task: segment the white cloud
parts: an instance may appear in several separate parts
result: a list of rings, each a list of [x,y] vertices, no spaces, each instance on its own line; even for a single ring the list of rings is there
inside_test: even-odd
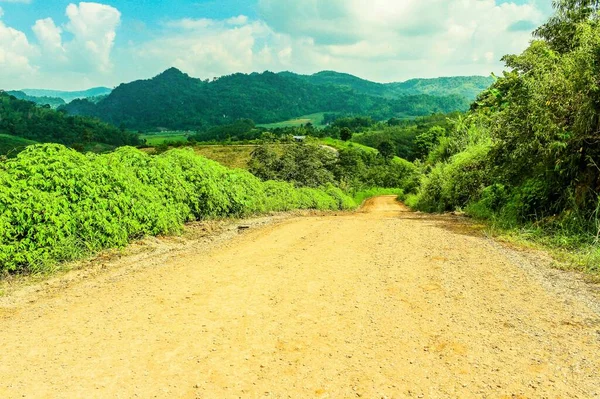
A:
[[[521,52],[527,45],[531,37],[528,31],[508,31],[516,22],[529,21],[539,25],[547,15],[532,4],[518,5],[511,3],[498,4],[495,0],[407,0],[395,2],[384,0],[372,0],[368,3],[361,0],[332,1],[312,0],[295,3],[279,0],[261,0],[259,6],[265,22],[292,38],[296,55],[301,54],[295,61],[296,65],[303,65],[306,72],[327,68],[338,69],[381,81],[399,80],[417,76],[435,76],[457,74],[485,74],[503,69],[499,59],[503,54]],[[306,38],[301,44],[299,38]]]
[[[0,20],[0,88],[16,88],[35,85],[46,87],[60,82],[63,87],[81,88],[89,83],[102,84],[108,79],[115,79],[110,76],[112,69],[111,55],[116,35],[116,30],[120,22],[121,14],[116,8],[98,3],[82,2],[77,4],[69,4],[66,10],[67,22],[63,25],[57,25],[52,18],[38,19],[32,27],[32,31],[38,43],[30,43],[25,33],[7,26]],[[79,83],[72,81],[77,78]],[[0,8],[0,18],[3,13]]]
[[[179,28],[188,30],[203,29],[208,28],[215,25],[216,21],[211,19],[203,18],[198,19],[184,18],[184,19],[169,21],[164,24],[166,27],[173,28]]]
[[[306,0],[298,3],[285,0],[259,0],[260,21],[250,21],[245,15],[224,20],[200,19],[183,19],[166,23],[167,30],[157,39],[145,43],[140,47],[131,49],[138,58],[159,68],[176,66],[195,76],[209,77],[232,73],[271,70],[292,70],[302,73],[312,73],[326,68],[347,72],[378,81],[402,80],[414,77],[427,77],[445,75],[487,74],[503,69],[499,59],[506,53],[518,53],[526,47],[531,37],[529,32],[510,28],[525,21],[541,24],[544,14],[533,4],[498,3],[494,0],[406,0],[394,2],[387,0]]]
[[[173,65],[194,76],[206,78],[237,72],[292,70],[301,73],[312,73],[325,69],[339,70],[377,81],[395,81],[418,77],[481,74],[501,71],[503,67],[499,60],[504,54],[521,52],[530,41],[529,27],[540,25],[549,13],[548,0],[529,0],[526,4],[502,3],[498,0],[308,0],[299,1],[279,0],[259,0],[259,16],[257,20],[241,15],[221,20],[202,18],[188,18],[161,23],[155,32],[144,28],[145,40],[140,41],[140,35],[128,38],[128,44],[113,49],[122,14],[115,8],[104,4],[83,2],[69,5],[66,10],[67,21],[62,25],[49,18],[38,20],[32,28],[38,45],[31,45],[23,33],[0,24],[0,49],[4,62],[0,68],[7,68],[9,51],[14,56],[9,61],[30,74],[39,69],[40,82],[54,81],[63,82],[75,76],[82,82],[109,84],[151,76]]]
[[[227,24],[237,26],[239,26],[247,24],[249,20],[247,16],[243,15],[238,15],[240,16],[230,18],[226,20]]]
[[[36,48],[30,44],[25,34],[22,32],[7,26],[0,19],[0,69],[3,73],[0,73],[0,88],[9,86],[12,82],[23,79],[27,79],[31,74],[35,73],[36,69],[29,60],[37,54]],[[2,9],[0,9],[0,18],[2,15]]]
[[[116,29],[120,23],[121,14],[116,8],[103,4],[82,2],[77,5],[71,4],[67,7],[66,14],[70,21],[65,26],[65,30],[73,34],[75,39],[65,45],[70,54],[71,60],[77,63],[83,68],[88,68],[97,69],[102,72],[107,72],[111,70],[112,66],[110,58],[110,54],[113,47],[116,35]]]
[[[50,17],[42,20],[38,20],[32,28],[42,49],[48,60],[60,63],[65,63],[67,60],[66,51],[62,42],[62,29],[56,26],[54,22]]]
[[[175,66],[195,76],[209,78],[237,72],[251,72],[257,70],[269,68],[273,62],[277,63],[278,55],[273,53],[269,45],[277,42],[277,35],[267,26],[261,22],[250,22],[246,16],[242,16],[224,20],[196,19],[185,19],[169,22],[164,25],[169,29],[162,34],[160,38],[145,43],[140,46],[131,48],[127,51],[141,64],[149,65],[148,73],[152,74],[169,67]]]

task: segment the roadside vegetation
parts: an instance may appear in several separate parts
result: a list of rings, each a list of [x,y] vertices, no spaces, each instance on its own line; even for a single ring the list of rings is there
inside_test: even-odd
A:
[[[72,260],[105,248],[125,246],[130,240],[151,235],[173,234],[180,231],[186,222],[210,218],[241,217],[273,211],[301,209],[337,210],[354,208],[355,204],[352,198],[333,185],[327,184],[320,188],[304,187],[297,188],[291,183],[276,181],[263,182],[246,171],[227,168],[197,155],[192,150],[172,150],[154,157],[131,147],[124,147],[107,154],[82,154],[60,145],[49,144],[30,146],[16,157],[0,163],[0,273],[31,272],[49,271],[57,262]]]
[[[555,249],[577,269],[600,275],[600,97],[598,53],[600,48],[599,1],[557,1],[555,16],[536,31],[536,40],[521,54],[504,57],[508,70],[477,98],[469,113],[454,119],[452,128],[432,139],[430,151],[422,157],[421,168],[424,174],[419,193],[408,198],[408,204],[416,209],[431,212],[440,212],[459,209],[476,218],[489,221],[492,227],[507,235],[536,242]]]
[[[250,172],[264,180],[277,180],[291,182],[300,187],[318,187],[329,184],[334,185],[353,195],[360,191],[375,188],[387,188],[400,189],[407,193],[412,192],[417,188],[419,181],[419,173],[416,167],[411,163],[402,159],[386,158],[376,152],[351,147],[338,150],[325,146],[316,141],[309,141],[304,143],[281,145],[264,144],[256,148],[253,153],[249,165]]]
[[[536,31],[536,38],[522,54],[503,57],[508,70],[478,96],[466,113],[415,112],[421,117],[404,118],[402,113],[385,107],[387,88],[341,74],[329,73],[313,75],[316,82],[344,81],[347,87],[320,86],[315,95],[324,103],[350,86],[362,96],[381,93],[366,105],[386,108],[376,113],[319,112],[280,123],[260,125],[243,115],[236,119],[219,111],[219,123],[204,124],[189,131],[164,131],[140,134],[87,117],[72,116],[0,92],[0,272],[45,270],[54,262],[71,259],[90,251],[124,244],[136,237],[177,232],[186,221],[215,217],[237,217],[278,210],[305,209],[351,209],[373,194],[398,194],[413,209],[428,212],[461,211],[488,224],[490,231],[518,240],[539,244],[554,250],[574,268],[600,275],[600,92],[598,55],[600,47],[600,1],[561,0],[556,3],[556,15]],[[226,100],[238,91],[226,91],[252,81],[263,89],[276,86],[282,97],[277,109],[259,109],[262,120],[272,120],[317,110],[280,108],[295,89],[307,91],[306,79],[292,74],[236,74],[210,83],[195,79],[171,69],[157,77],[115,90],[117,96],[135,97],[141,89],[194,87],[190,95],[205,95],[208,87],[224,95],[222,106],[233,106]],[[174,126],[189,126],[179,120],[182,111],[166,113],[156,117]],[[58,145],[27,146],[38,142],[56,142],[78,150],[74,151]],[[112,148],[128,145],[144,147],[144,152],[126,146],[110,153]],[[125,117],[144,118],[145,109]],[[454,81],[462,90],[466,81]]]

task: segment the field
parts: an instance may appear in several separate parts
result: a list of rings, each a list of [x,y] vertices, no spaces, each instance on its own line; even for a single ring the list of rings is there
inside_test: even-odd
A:
[[[196,153],[212,160],[216,161],[225,166],[232,168],[237,168],[246,169],[250,160],[252,152],[257,146],[252,145],[200,145],[193,147]]]
[[[162,144],[166,142],[188,142],[188,136],[193,132],[185,131],[167,131],[165,132],[154,132],[142,134],[140,136],[141,139],[146,140],[146,144],[149,145],[154,146]]]
[[[316,127],[321,127],[325,125],[323,125],[324,114],[323,112],[302,116],[298,118],[280,122],[268,124],[259,124],[258,126],[271,129],[277,128],[292,127],[298,127],[302,125],[309,123]]]
[[[30,145],[37,144],[37,142],[19,137],[14,136],[5,134],[0,134],[0,155],[13,155],[17,153],[21,150]]]

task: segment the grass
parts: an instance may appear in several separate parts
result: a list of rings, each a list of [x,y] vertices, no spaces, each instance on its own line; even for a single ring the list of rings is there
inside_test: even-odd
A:
[[[363,150],[367,152],[378,153],[378,150],[374,148],[350,141],[344,141],[336,139],[330,137],[320,138],[319,141],[321,144],[329,146],[339,150],[351,148]]]
[[[8,155],[10,156],[15,155],[26,147],[30,145],[37,144],[36,141],[29,140],[19,137],[11,135],[5,134],[0,134],[0,155]]]
[[[260,124],[256,126],[258,126],[271,129],[289,127],[298,127],[310,123],[316,127],[322,127],[325,113],[321,112],[322,113],[318,113],[302,116],[298,118],[280,122],[267,124]]]
[[[236,168],[247,169],[252,153],[256,147],[256,145],[198,145],[193,148],[196,153],[230,168]]]
[[[163,132],[152,132],[139,135],[141,139],[146,140],[147,145],[156,146],[162,144],[166,142],[187,142],[189,136],[193,132],[185,131],[167,131]]]
[[[521,247],[544,251],[549,253],[555,261],[553,266],[558,269],[584,273],[591,282],[600,283],[600,245],[585,239],[579,240],[571,233],[558,231],[552,232],[533,225],[518,227],[508,228],[492,221],[483,221],[486,227],[485,232],[491,236],[507,243]]]

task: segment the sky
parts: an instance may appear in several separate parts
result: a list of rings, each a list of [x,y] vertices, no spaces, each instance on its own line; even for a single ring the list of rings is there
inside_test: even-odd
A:
[[[531,32],[551,15],[551,0],[295,0],[140,0],[114,0],[99,2],[75,2],[59,0],[0,0],[0,89],[44,88],[66,90],[79,90],[97,86],[115,87],[120,83],[149,78],[173,66],[195,77],[206,79],[238,72],[287,71],[309,74],[324,70],[344,72],[378,82],[402,81],[413,78],[498,74],[503,70],[502,55],[522,52],[531,40]]]

